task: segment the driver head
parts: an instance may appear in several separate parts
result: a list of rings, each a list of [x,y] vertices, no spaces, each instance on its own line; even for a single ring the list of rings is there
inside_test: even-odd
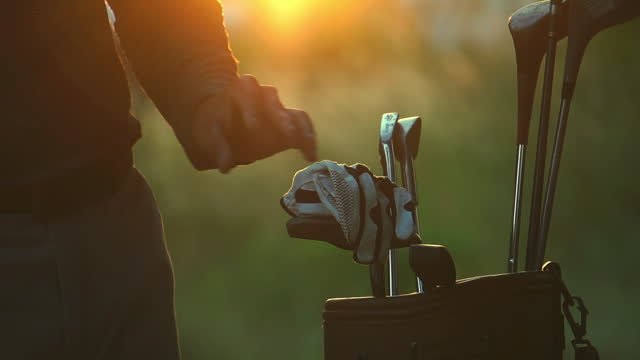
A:
[[[573,86],[577,78],[579,69],[584,53],[589,42],[596,34],[606,29],[628,21],[636,17],[640,16],[640,1],[636,0],[570,0],[569,29],[569,42],[567,52],[565,76],[565,88],[563,97],[570,97],[573,90]]]
[[[518,95],[518,144],[527,144],[529,126],[538,75],[542,59],[547,51],[550,12],[551,8],[551,2],[547,0],[530,4],[516,11],[510,18],[508,24],[515,48],[517,67]],[[567,35],[567,20],[568,16],[567,3],[563,3],[559,0],[553,0],[557,6],[556,31],[556,40],[561,39]]]

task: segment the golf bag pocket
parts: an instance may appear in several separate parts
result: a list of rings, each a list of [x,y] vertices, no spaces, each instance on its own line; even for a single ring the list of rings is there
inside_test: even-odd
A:
[[[327,300],[324,312],[325,360],[389,359],[427,360],[515,359],[548,360],[561,359],[564,345],[563,320],[561,310],[561,280],[550,272],[541,271],[485,276],[456,281],[455,286],[434,288],[425,293],[417,293],[392,297],[376,298],[371,297],[332,299]]]

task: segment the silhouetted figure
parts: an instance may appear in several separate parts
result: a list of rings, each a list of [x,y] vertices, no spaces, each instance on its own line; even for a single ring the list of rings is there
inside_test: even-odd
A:
[[[11,1],[3,6],[2,34],[4,39],[0,131],[0,325],[0,359],[179,359],[179,353],[174,316],[172,267],[164,244],[161,220],[152,195],[143,177],[133,168],[131,149],[140,136],[139,124],[129,113],[130,103],[127,82],[115,48],[103,0],[31,1]],[[309,117],[302,111],[283,108],[274,88],[260,85],[254,77],[237,75],[236,62],[229,48],[219,2],[212,0],[109,0],[117,18],[115,28],[138,80],[172,128],[194,166],[199,170],[216,168],[225,173],[238,164],[247,164],[290,148],[300,148],[308,160],[315,159],[315,137]]]

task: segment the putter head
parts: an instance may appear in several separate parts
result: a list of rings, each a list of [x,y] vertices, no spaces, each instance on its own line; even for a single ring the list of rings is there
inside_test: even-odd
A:
[[[448,250],[444,246],[423,244],[418,244],[410,246],[409,253],[409,263],[411,268],[416,275],[423,282],[425,290],[430,290],[439,287],[450,287],[455,286],[456,278],[456,271],[455,264]]]
[[[391,143],[399,117],[399,113],[387,113],[382,116],[380,131],[380,143]]]
[[[530,4],[516,11],[509,19],[508,25],[514,44],[516,55],[518,91],[518,144],[527,144],[533,104],[539,71],[542,60],[547,50],[551,2],[547,0]],[[563,3],[559,0],[554,0],[557,4],[556,33],[556,39],[559,40],[567,36],[568,20],[567,2]]]
[[[626,22],[640,16],[640,1],[636,0],[570,0],[569,23],[569,42],[567,51],[566,64],[563,93],[564,98],[570,97],[572,94],[584,53],[589,42],[596,34],[606,29]]]
[[[416,159],[419,148],[421,133],[421,117],[408,117],[410,118],[405,118],[398,121],[397,128],[394,138],[397,143],[402,144],[406,143],[406,148],[408,149],[411,159]],[[404,157],[404,146],[399,146],[395,149],[396,153],[396,157],[400,162]]]

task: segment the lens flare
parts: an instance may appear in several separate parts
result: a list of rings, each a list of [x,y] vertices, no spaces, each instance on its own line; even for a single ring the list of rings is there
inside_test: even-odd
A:
[[[269,14],[275,26],[281,31],[290,31],[302,25],[308,16],[310,8],[310,0],[271,0],[267,2],[267,8],[270,14]]]

